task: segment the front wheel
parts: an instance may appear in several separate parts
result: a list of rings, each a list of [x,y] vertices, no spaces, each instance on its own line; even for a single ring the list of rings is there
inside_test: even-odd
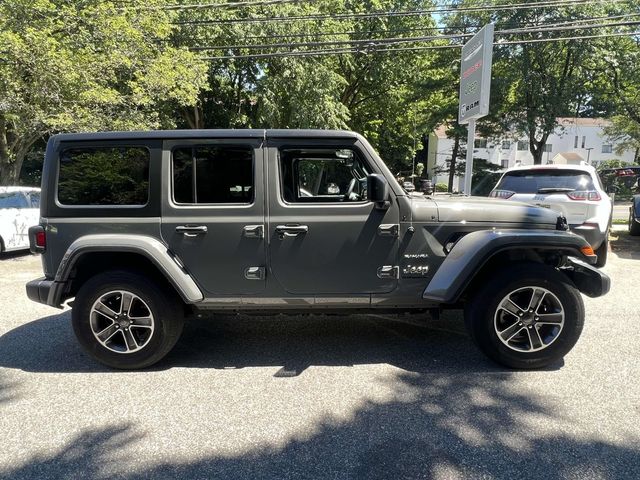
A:
[[[81,287],[77,294],[72,311],[72,321],[75,334],[81,344],[89,354],[102,363],[114,368],[133,369],[148,367],[163,358],[176,343],[182,331],[184,319],[183,311],[177,297],[145,276],[133,272],[123,271],[114,271],[100,274],[93,277]]]
[[[465,309],[465,320],[472,339],[485,354],[496,362],[511,368],[526,369],[542,368],[559,360],[571,350],[580,336],[584,321],[584,306],[579,292],[562,273],[547,265],[532,263],[520,263],[497,271],[495,278],[475,294]]]

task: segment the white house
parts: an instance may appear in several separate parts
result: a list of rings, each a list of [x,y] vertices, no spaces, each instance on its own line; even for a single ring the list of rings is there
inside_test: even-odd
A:
[[[614,153],[617,145],[605,136],[604,128],[612,124],[609,120],[598,118],[557,118],[558,126],[548,139],[543,156],[543,163],[579,164],[585,162],[595,166],[605,160],[618,159],[633,164],[635,152],[631,150],[625,152],[621,155]],[[476,138],[474,148],[474,158],[487,160],[504,168],[533,164],[533,158],[529,150],[529,146],[527,137],[515,138],[510,134],[506,134],[502,139]],[[441,126],[429,136],[429,150],[427,154],[427,174],[436,182],[448,182],[448,174],[433,175],[436,167],[446,167],[446,161],[451,158],[454,141],[446,137],[445,127]],[[462,178],[455,177],[454,186],[461,190]],[[466,138],[461,145],[466,145]]]

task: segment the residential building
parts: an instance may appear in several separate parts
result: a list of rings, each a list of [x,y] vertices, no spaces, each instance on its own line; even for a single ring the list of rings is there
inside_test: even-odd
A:
[[[596,166],[606,160],[617,159],[630,163],[634,163],[635,151],[629,150],[620,155],[615,153],[616,144],[604,135],[604,128],[612,124],[609,120],[600,118],[557,118],[558,127],[549,137],[545,146],[543,156],[543,164],[579,164],[583,162]],[[476,138],[474,145],[474,159],[483,159],[505,168],[521,165],[533,165],[533,158],[530,152],[528,139],[524,136],[519,137],[507,132],[503,138],[490,139]],[[436,174],[436,167],[446,168],[446,162],[451,158],[454,141],[446,136],[445,127],[441,126],[430,135],[427,159],[427,174],[436,182],[448,182],[448,173]],[[455,177],[454,189],[462,190],[462,178]],[[461,145],[466,148],[466,138]]]

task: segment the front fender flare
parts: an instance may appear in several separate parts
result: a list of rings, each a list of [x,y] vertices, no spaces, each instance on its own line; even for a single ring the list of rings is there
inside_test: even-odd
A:
[[[484,230],[472,232],[466,235],[459,240],[447,256],[423,292],[423,299],[440,303],[453,303],[458,300],[460,296],[482,266],[496,254],[505,250],[532,248],[543,250],[564,251],[577,258],[587,258],[579,249],[590,246],[582,237],[564,231],[552,230]],[[597,257],[588,258],[592,264]]]
[[[98,234],[80,237],[71,244],[62,258],[55,276],[54,283],[60,286],[64,285],[67,281],[75,264],[85,253],[102,252],[123,252],[140,254],[152,262],[173,286],[184,301],[191,304],[199,302],[204,298],[202,292],[189,274],[185,272],[172,256],[165,245],[158,240],[152,237],[140,235]],[[62,293],[62,288],[52,288],[50,294],[57,298],[50,298],[48,304],[59,304]]]

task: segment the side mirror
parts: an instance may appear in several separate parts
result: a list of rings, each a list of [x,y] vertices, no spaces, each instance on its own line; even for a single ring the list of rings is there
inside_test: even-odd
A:
[[[389,186],[387,181],[382,174],[369,174],[367,177],[367,199],[372,202],[376,203],[376,206],[384,208],[389,207]]]

